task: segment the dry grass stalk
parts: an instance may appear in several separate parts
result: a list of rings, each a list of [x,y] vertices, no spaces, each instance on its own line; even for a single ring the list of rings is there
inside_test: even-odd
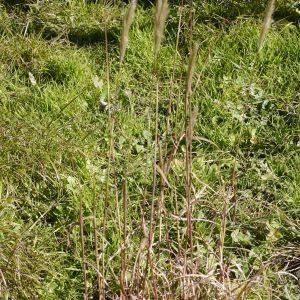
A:
[[[148,269],[152,264],[152,260],[151,255],[152,251],[153,239],[154,228],[155,222],[154,218],[155,212],[155,203],[157,184],[157,165],[158,139],[158,115],[159,93],[159,84],[157,80],[156,87],[156,97],[155,120],[155,138],[154,142],[153,165],[153,172],[152,195],[151,203],[150,222],[149,228],[148,243],[148,248],[146,266],[143,280],[142,287],[143,293],[145,288],[146,280],[148,273]],[[155,291],[156,289],[155,282],[153,283],[154,289]],[[153,278],[153,274],[151,274],[152,279],[154,280]]]
[[[193,127],[195,122],[196,116],[196,112],[192,111],[191,99],[192,85],[192,81],[194,74],[194,72],[196,61],[199,45],[195,44],[190,54],[188,69],[187,76],[186,86],[185,107],[185,127],[186,149],[186,190],[187,212],[187,228],[190,247],[191,255],[193,251],[192,226],[191,198],[191,177],[192,171],[191,173],[192,161],[192,137]]]
[[[165,24],[168,14],[169,10],[168,5],[168,1],[166,0],[157,0],[156,10],[155,19],[155,38],[154,57],[155,63],[156,63],[158,55],[162,40],[164,32]]]
[[[194,19],[193,10],[193,0],[189,0],[189,25],[188,23],[189,30],[189,34],[190,40],[192,40],[193,28],[193,17]]]
[[[106,289],[105,279],[106,271],[106,259],[105,250],[106,232],[107,212],[109,193],[109,181],[111,166],[111,161],[113,144],[112,139],[114,128],[114,120],[111,116],[111,112],[108,108],[108,121],[109,139],[109,144],[108,163],[107,170],[106,183],[105,198],[103,202],[103,208],[102,229],[101,233],[102,245],[102,274],[103,278],[101,280],[100,293],[99,297],[102,299],[105,299]],[[104,25],[105,49],[105,66],[106,70],[107,92],[107,99],[108,107],[110,106],[110,67],[109,62],[108,39],[108,29],[107,18],[108,14],[106,4],[107,6],[107,0],[103,0],[104,12],[104,21],[105,19]]]
[[[101,300],[101,289],[100,291],[101,285],[101,280],[100,269],[99,256],[98,251],[99,253],[98,238],[97,219],[96,213],[97,211],[97,205],[96,196],[94,200],[93,211],[93,221],[94,239],[94,244],[95,262],[97,274],[97,278],[98,296],[99,298],[97,299]]]
[[[234,168],[231,179],[231,184],[233,191],[233,195],[231,201],[233,204],[232,222],[235,223],[236,221],[237,202],[237,193],[236,189],[237,185],[237,175],[236,166],[236,162],[235,160],[234,167]]]
[[[121,225],[121,221],[120,206],[119,202],[118,183],[117,175],[116,162],[115,147],[114,136],[111,136],[111,157],[113,173],[114,185],[115,194],[116,208],[116,216],[118,225],[118,229],[120,233],[122,228]],[[112,133],[113,135],[113,130]]]
[[[148,243],[148,232],[145,225],[144,212],[142,207],[141,209],[142,219],[142,223],[141,225],[143,230],[143,234],[144,236],[140,243],[139,249],[136,255],[136,259],[134,265],[132,273],[132,286],[136,286],[137,287],[137,291],[139,291],[140,285],[140,278],[141,274],[140,269],[140,263],[142,254],[145,248],[147,247]]]
[[[109,194],[110,186],[109,181],[111,168],[112,158],[113,149],[114,145],[113,141],[114,123],[114,119],[109,117],[109,142],[108,163],[107,170],[106,179],[105,198],[103,202],[103,208],[102,229],[101,235],[102,241],[102,274],[103,278],[101,280],[101,286],[100,291],[101,291],[100,295],[101,299],[105,299],[105,280],[104,282],[106,271],[106,260],[105,249],[107,218],[107,214],[109,199]]]
[[[223,206],[221,220],[221,226],[219,244],[219,255],[220,273],[221,284],[225,285],[226,271],[226,266],[224,262],[224,245],[226,234],[227,225],[228,209],[231,200],[233,199],[234,195],[234,188],[233,183],[230,183],[226,194],[223,200]]]
[[[224,256],[224,244],[226,232],[227,217],[228,209],[229,199],[228,195],[225,197],[224,198],[223,205],[221,222],[220,241],[219,247],[220,255],[220,262],[221,276],[221,280],[223,284],[224,282],[225,273]],[[228,194],[230,194],[231,194],[231,189],[229,188]]]
[[[141,228],[143,232],[143,239],[141,240],[139,249],[136,258],[132,274],[132,280],[133,286],[135,282],[136,284],[137,289],[141,288],[140,287],[140,280],[142,280],[142,274],[140,271],[140,262],[142,254],[142,253],[147,246],[148,245],[149,235],[148,228],[147,230],[145,219],[145,211],[147,196],[147,189],[148,188],[144,187],[143,196],[143,200],[141,204],[140,203],[141,221]],[[145,165],[144,178],[148,178],[148,161],[150,149],[150,134],[148,134],[147,139],[146,163]],[[147,132],[150,133],[151,129],[151,125],[150,114],[148,110],[147,113]]]
[[[181,247],[181,243],[180,230],[180,226],[179,219],[176,219],[177,238],[178,249],[177,252],[178,257],[180,258],[182,252]],[[174,212],[177,216],[179,213],[178,202],[178,198],[176,189],[174,189]]]
[[[186,98],[189,98],[191,94],[192,90],[192,81],[194,74],[194,72],[199,46],[198,44],[195,44],[190,54],[189,61],[187,76],[186,85]]]
[[[126,292],[126,248],[127,242],[126,244],[127,234],[127,206],[128,208],[127,201],[127,187],[126,174],[124,179],[122,191],[123,195],[123,243],[121,253],[121,274],[120,279],[121,295],[121,299],[127,299]]]
[[[276,0],[269,0],[265,13],[265,15],[260,35],[258,46],[258,50],[259,52],[262,48],[266,37],[266,35],[270,27],[272,21],[272,17],[273,13],[274,13]]]
[[[123,62],[128,44],[129,42],[129,30],[132,23],[134,19],[136,7],[137,5],[137,0],[132,0],[127,11],[127,12],[124,17],[123,24],[123,28],[121,36],[120,51],[120,64]]]
[[[176,66],[176,61],[178,54],[179,40],[181,31],[182,21],[183,1],[184,0],[181,0],[181,3],[179,9],[179,20],[178,25],[176,38],[175,51],[173,59],[173,67],[171,80],[170,85],[171,83],[169,98],[169,103],[167,116],[166,121],[166,130],[167,136],[170,132],[170,118],[172,105],[172,101],[174,88],[174,82]]]
[[[0,268],[0,272],[1,280],[5,288],[7,288],[7,285],[5,277],[1,269]],[[1,288],[0,290],[1,292]]]
[[[226,266],[224,262],[224,245],[226,234],[227,225],[228,211],[230,203],[233,202],[236,204],[236,162],[235,162],[232,175],[231,181],[228,187],[227,194],[224,198],[223,203],[222,215],[221,220],[221,229],[220,233],[219,252],[220,252],[219,256],[220,272],[220,276],[221,282],[224,286],[225,284],[225,278],[227,277]]]
[[[162,146],[160,142],[158,145],[158,153],[159,153],[158,157],[159,163],[156,168],[157,168],[157,170],[160,175],[160,191],[158,212],[159,220],[159,237],[158,244],[160,245],[162,241],[162,233],[163,217],[166,211],[165,204],[164,196],[165,188],[166,184],[171,188],[170,184],[167,179],[166,175],[164,173],[164,163],[162,151]],[[158,253],[158,262],[159,264],[160,253]]]
[[[80,204],[79,220],[80,230],[81,245],[82,251],[82,266],[84,285],[84,293],[83,298],[84,300],[88,299],[88,292],[87,273],[87,269],[85,253],[85,248],[84,227],[83,208],[83,202],[81,197]]]

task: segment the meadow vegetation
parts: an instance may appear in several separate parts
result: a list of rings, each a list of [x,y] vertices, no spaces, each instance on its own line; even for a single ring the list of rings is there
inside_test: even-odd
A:
[[[271,24],[258,51],[266,1],[205,0],[183,1],[170,1],[166,12],[158,12],[153,1],[133,1],[130,12],[128,2],[120,1],[44,0],[5,0],[0,2],[0,247],[0,299],[295,299],[299,299],[300,265],[300,102],[300,63],[299,16],[292,0],[277,1]],[[160,8],[165,10],[166,0],[159,0]]]

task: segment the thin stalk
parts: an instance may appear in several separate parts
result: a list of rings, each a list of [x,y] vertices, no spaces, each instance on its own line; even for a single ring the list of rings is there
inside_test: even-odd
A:
[[[80,233],[81,242],[82,256],[82,266],[83,274],[84,288],[84,292],[83,296],[84,300],[87,300],[88,298],[88,290],[87,273],[87,269],[85,253],[85,246],[84,227],[83,208],[83,201],[81,197],[80,202],[80,211],[79,215]]]
[[[234,209],[233,208],[232,222],[234,223],[236,222],[236,218],[237,202],[237,193],[236,189],[237,185],[237,178],[236,165],[236,161],[235,159],[234,166],[231,181],[232,191],[233,195],[232,196],[231,202],[233,203]]]
[[[137,276],[135,271],[140,269],[140,262],[141,254],[148,244],[148,241],[149,237],[148,238],[149,233],[146,227],[145,216],[145,211],[147,199],[147,189],[148,188],[144,187],[143,196],[143,200],[141,204],[140,203],[141,223],[141,227],[143,234],[144,237],[141,241],[140,245],[136,259],[132,275],[132,280],[133,286],[135,281],[136,281],[136,285],[139,289],[140,285],[140,278],[139,273]],[[146,161],[144,173],[144,179],[148,178],[148,174],[149,170],[148,166],[148,162],[150,150],[150,137],[151,123],[149,111],[147,111],[147,142]]]
[[[153,166],[153,173],[152,194],[150,220],[149,230],[147,258],[145,272],[142,286],[144,291],[149,266],[152,267],[152,259],[151,257],[153,240],[154,228],[154,222],[155,224],[154,215],[155,203],[157,184],[157,161],[158,139],[158,115],[159,93],[159,83],[157,73],[157,61],[160,48],[163,36],[166,21],[169,10],[168,7],[168,0],[157,0],[155,16],[154,44],[154,63],[153,74],[156,79],[156,94],[155,117],[155,138],[154,143]],[[157,298],[157,292],[156,283],[153,272],[153,268],[151,268],[152,272],[151,274],[152,282],[154,293],[155,298]]]
[[[223,205],[221,221],[221,227],[219,243],[219,254],[220,274],[220,278],[221,282],[225,287],[226,279],[226,266],[224,262],[224,246],[226,234],[227,224],[228,208],[230,200],[232,196],[232,186],[230,185],[225,196],[223,200]],[[228,298],[231,299],[230,295],[227,293],[230,293],[230,289],[226,289],[226,293]]]
[[[221,274],[220,273],[221,279],[221,281],[224,285],[225,279],[226,267],[224,261],[224,245],[226,234],[227,220],[228,212],[228,208],[231,197],[232,199],[233,190],[233,186],[229,185],[227,192],[223,200],[223,205],[221,221],[220,241],[219,246],[219,253],[220,251],[219,259]]]
[[[163,37],[165,27],[165,23],[169,12],[168,4],[168,0],[157,0],[156,8],[155,21],[155,25],[154,46],[154,57],[155,67],[156,67],[158,55]]]
[[[189,35],[190,41],[192,41],[193,29],[193,21],[194,17],[193,10],[193,0],[189,0],[189,19],[188,23],[189,29]]]
[[[171,80],[171,84],[169,96],[169,100],[168,111],[166,121],[166,130],[167,136],[170,132],[170,118],[172,107],[172,102],[174,87],[174,83],[176,64],[176,60],[178,55],[178,51],[180,35],[182,22],[182,16],[183,4],[184,0],[181,0],[181,3],[179,9],[179,21],[177,31],[176,42],[175,47],[175,51],[173,59],[173,67]]]
[[[158,140],[158,114],[159,92],[158,81],[157,79],[156,88],[156,98],[155,119],[155,137],[154,144],[153,165],[153,174],[152,195],[151,205],[150,220],[149,231],[148,246],[147,259],[145,272],[144,276],[143,289],[144,289],[146,279],[148,272],[148,268],[152,263],[151,257],[153,240],[154,226],[154,220],[155,200],[156,196],[157,180],[157,163],[156,165],[157,160]]]
[[[103,204],[103,210],[102,231],[102,274],[103,276],[101,284],[102,290],[102,299],[106,298],[105,297],[105,284],[104,279],[105,281],[106,263],[105,247],[106,233],[106,228],[107,214],[108,206],[109,200],[108,202],[109,196],[109,180],[111,167],[112,147],[113,147],[112,140],[111,138],[113,133],[114,123],[113,119],[112,119],[109,127],[110,133],[109,131],[110,139],[109,144],[108,163],[106,179],[106,183],[105,198]]]
[[[153,241],[154,229],[155,220],[154,219],[154,214],[156,194],[157,184],[157,162],[158,140],[158,115],[159,93],[159,82],[157,74],[157,61],[160,48],[164,32],[165,24],[169,12],[168,5],[168,0],[157,0],[155,18],[154,43],[154,63],[153,74],[156,79],[156,94],[155,117],[155,138],[154,143],[153,166],[153,173],[152,196],[151,204],[150,221],[149,230],[148,247],[146,267],[144,276],[143,285],[143,292],[145,286],[147,274],[148,274],[148,268],[150,265],[151,272],[152,285],[154,292],[154,298],[156,299],[158,296],[157,291],[156,280],[154,274],[152,258],[151,257]]]
[[[160,185],[160,191],[158,212],[159,220],[159,241],[158,245],[161,245],[162,239],[162,227],[163,217],[163,213],[165,209],[164,201],[164,197],[165,183],[164,176],[161,176]],[[162,148],[161,143],[158,143],[158,156],[160,167],[161,172],[164,172],[164,166],[162,154]],[[158,253],[158,263],[159,261],[159,257],[160,253]]]
[[[187,281],[188,279],[187,275],[186,277],[187,271],[187,245],[185,245],[185,248],[183,256],[184,256],[183,259],[184,259],[183,263],[182,278],[182,284],[183,296],[183,300],[187,299],[186,294],[186,287],[188,283]]]
[[[106,180],[106,184],[105,199],[103,203],[103,209],[102,232],[102,273],[103,277],[101,281],[101,299],[105,299],[106,289],[105,285],[106,263],[105,247],[106,233],[107,210],[109,194],[109,181],[111,165],[112,142],[111,140],[113,129],[113,120],[111,119],[110,104],[110,83],[109,60],[108,41],[107,18],[107,10],[106,6],[107,4],[107,0],[103,0],[104,12],[104,26],[105,48],[105,66],[106,70],[107,90],[108,115],[108,120],[109,142],[108,163]]]
[[[121,224],[121,218],[120,207],[118,189],[118,182],[117,177],[116,162],[115,149],[113,132],[112,130],[111,142],[112,144],[111,151],[112,149],[111,156],[113,172],[114,186],[115,191],[116,209],[116,216],[118,225],[118,229],[120,233],[122,229]]]
[[[127,211],[128,207],[127,198],[127,186],[126,173],[123,182],[122,192],[123,194],[123,243],[121,253],[121,274],[120,279],[121,295],[121,299],[127,299],[125,285],[126,287],[126,281],[125,283],[126,277],[126,247],[127,241],[126,243],[127,235]]]
[[[176,219],[177,236],[178,250],[178,255],[180,258],[182,250],[181,249],[181,243],[180,232],[180,228],[179,219]],[[179,215],[178,202],[178,198],[176,189],[174,189],[174,199],[175,205],[174,210],[175,208],[174,213],[177,215]]]
[[[100,264],[99,259],[99,254],[98,237],[97,218],[97,206],[96,195],[94,194],[93,213],[93,222],[94,240],[94,246],[95,262],[97,274],[97,280],[98,296],[99,298],[97,299],[101,300],[101,289],[100,291],[101,285]],[[95,193],[95,186],[94,188],[94,193]]]
[[[187,213],[187,227],[190,249],[192,256],[193,250],[192,225],[192,218],[191,197],[191,184],[192,170],[191,172],[192,164],[192,132],[193,128],[192,111],[191,99],[192,87],[192,81],[196,62],[197,54],[199,46],[196,44],[190,54],[186,85],[185,104],[185,127],[186,149],[186,191]]]

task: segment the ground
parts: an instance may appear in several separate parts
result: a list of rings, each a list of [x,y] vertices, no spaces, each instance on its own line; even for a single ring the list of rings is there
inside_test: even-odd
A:
[[[119,43],[126,3],[118,1],[104,5],[98,1],[24,1],[0,1],[0,168],[1,217],[0,222],[0,289],[3,299],[82,299],[86,285],[88,296],[97,298],[100,289],[110,299],[126,294],[149,298],[173,299],[186,297],[208,299],[299,299],[300,235],[299,209],[300,199],[300,114],[299,93],[300,63],[299,17],[291,1],[278,1],[272,25],[268,33],[262,50],[258,53],[257,48],[266,3],[259,1],[194,1],[192,34],[189,27],[190,7],[172,1],[156,69],[154,69],[153,40],[154,5],[149,1],[140,1],[129,34],[129,44],[123,65],[119,64]],[[185,84],[189,53],[194,42],[199,44],[191,101],[197,111],[192,144],[192,204],[192,252],[188,234],[185,160],[186,142],[184,136],[178,144],[176,155],[169,159],[184,127]],[[152,248],[149,252],[147,232],[151,229],[151,203],[154,209],[154,234]],[[156,100],[158,99],[158,142],[155,143]],[[97,286],[97,269],[105,279],[105,288]],[[97,236],[100,267],[95,262],[95,232]],[[180,13],[182,18],[177,50],[176,43]],[[163,171],[167,162],[171,165],[167,175]],[[153,168],[154,153],[158,167]],[[157,183],[153,192],[154,176]],[[82,240],[85,248],[82,256]]]

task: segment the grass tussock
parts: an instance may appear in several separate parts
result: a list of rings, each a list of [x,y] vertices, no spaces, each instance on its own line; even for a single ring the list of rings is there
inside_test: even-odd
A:
[[[121,26],[120,20],[124,6],[118,3],[73,0],[65,2],[54,1],[10,1],[0,4],[0,215],[0,299],[11,299],[298,299],[300,258],[299,171],[300,166],[299,43],[299,27],[293,1],[276,1],[269,1],[262,29],[261,15],[267,3],[240,1],[217,2],[193,0],[193,7],[160,0],[155,6],[133,1],[129,3]],[[272,34],[265,38],[273,17]],[[257,43],[265,49],[257,56]],[[186,38],[192,28],[192,41]]]

